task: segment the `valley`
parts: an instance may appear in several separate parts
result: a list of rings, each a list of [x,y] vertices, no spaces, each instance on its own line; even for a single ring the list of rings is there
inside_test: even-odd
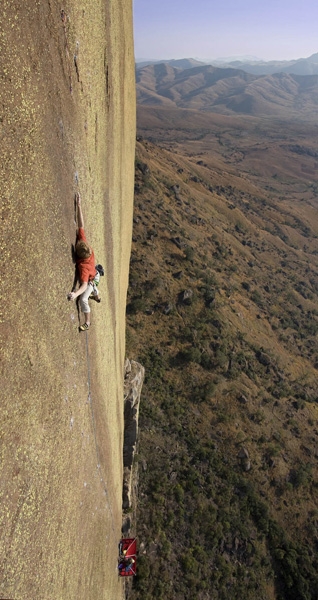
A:
[[[136,166],[134,223],[127,316],[127,353],[145,366],[146,374],[140,417],[140,439],[137,460],[139,476],[138,533],[141,543],[138,575],[131,598],[217,599],[314,600],[317,587],[316,549],[318,530],[317,493],[318,390],[316,381],[318,364],[318,189],[315,122],[308,123],[248,115],[225,115],[182,108],[139,105]]]

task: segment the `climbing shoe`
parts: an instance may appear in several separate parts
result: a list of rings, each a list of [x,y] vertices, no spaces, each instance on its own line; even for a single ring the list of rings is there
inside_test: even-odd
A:
[[[85,323],[81,325],[80,324],[79,329],[81,331],[85,331],[89,329],[90,325],[86,323]]]
[[[92,293],[89,297],[89,299],[96,301],[98,303],[102,302],[101,301],[101,298],[100,297],[93,294]]]

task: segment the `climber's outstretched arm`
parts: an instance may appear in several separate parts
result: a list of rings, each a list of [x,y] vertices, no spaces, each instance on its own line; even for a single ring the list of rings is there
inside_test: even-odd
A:
[[[80,194],[78,193],[76,193],[75,197],[77,208],[77,212],[78,228],[84,228],[84,222],[82,210],[81,205],[81,201]]]

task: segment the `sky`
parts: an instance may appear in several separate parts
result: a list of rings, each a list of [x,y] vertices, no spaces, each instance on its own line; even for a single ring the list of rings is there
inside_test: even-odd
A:
[[[133,0],[134,18],[135,59],[177,59],[182,58],[211,59],[236,56],[254,56],[264,60],[288,60],[308,57],[318,52],[318,0]]]

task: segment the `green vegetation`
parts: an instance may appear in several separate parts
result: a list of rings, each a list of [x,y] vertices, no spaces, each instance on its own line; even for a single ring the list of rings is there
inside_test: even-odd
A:
[[[141,362],[147,370],[140,411],[138,530],[139,543],[143,544],[131,600],[169,599],[262,600],[315,600],[318,587],[318,573],[315,547],[318,530],[317,505],[318,480],[315,456],[311,443],[316,439],[317,415],[316,366],[318,361],[317,330],[318,325],[317,278],[314,265],[298,261],[296,270],[294,250],[284,252],[285,267],[281,267],[281,246],[267,236],[260,237],[259,222],[265,207],[248,191],[243,192],[257,214],[257,228],[242,215],[229,227],[233,207],[224,209],[225,194],[229,193],[236,207],[242,196],[241,191],[225,185],[207,196],[195,195],[190,164],[180,157],[172,158],[146,142],[138,145],[141,163],[150,161],[148,179],[161,199],[161,205],[146,203],[149,187],[143,184],[144,175],[137,168],[138,202],[136,208],[127,315],[127,355]],[[174,168],[182,199],[177,202],[171,195],[172,178],[160,174]],[[149,240],[146,233],[150,228],[157,233]],[[195,219],[193,205],[188,204],[188,197],[195,198]],[[271,199],[271,211],[280,210]],[[178,176],[178,167],[187,182]]]

